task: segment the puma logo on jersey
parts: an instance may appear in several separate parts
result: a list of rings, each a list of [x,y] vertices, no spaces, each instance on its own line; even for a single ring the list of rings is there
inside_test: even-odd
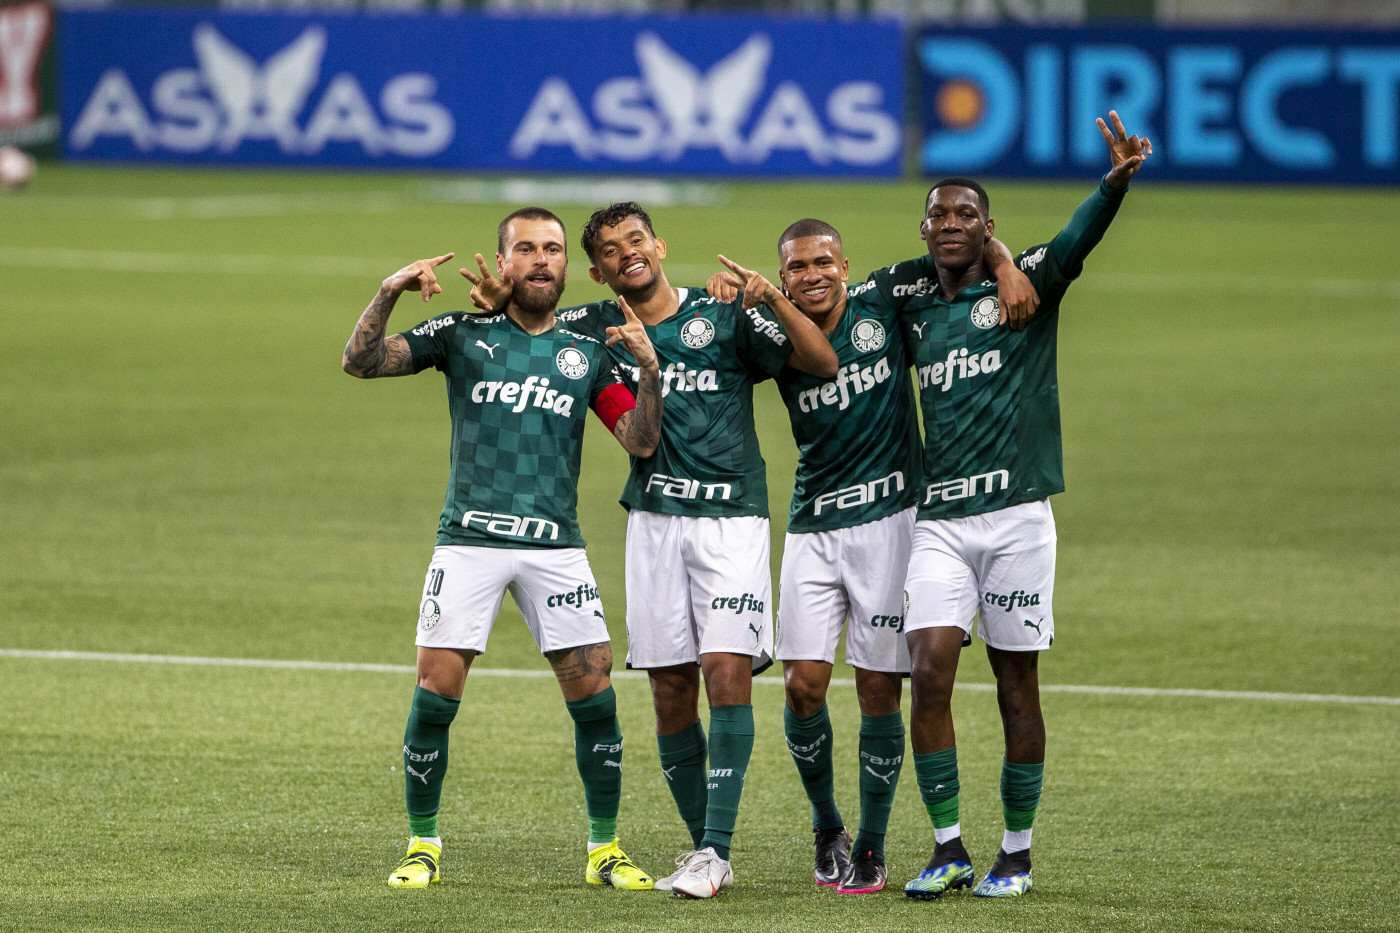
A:
[[[954,380],[969,378],[982,374],[991,374],[1003,367],[1000,350],[991,350],[981,354],[974,353],[970,354],[966,348],[949,351],[946,361],[923,365],[918,368],[919,383],[921,388],[941,387],[944,392],[949,391]]]
[[[835,378],[818,387],[804,390],[797,397],[799,410],[804,413],[815,412],[819,406],[835,406],[839,412],[849,407],[853,396],[863,393],[888,380],[892,372],[888,359],[882,358],[872,366],[861,367],[859,363],[853,363],[842,367]]]
[[[919,338],[922,339],[924,335],[923,332],[927,326],[927,322],[910,325],[911,329],[915,331]]]
[[[489,346],[483,341],[478,339],[476,342],[476,346],[486,350],[490,358],[494,359],[494,349],[498,348],[500,344],[491,345]]]

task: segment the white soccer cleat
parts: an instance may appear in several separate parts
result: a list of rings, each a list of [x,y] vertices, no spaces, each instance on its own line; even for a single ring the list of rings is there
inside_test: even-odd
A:
[[[733,883],[733,872],[729,861],[719,857],[712,847],[707,847],[694,853],[673,884],[673,893],[695,899],[711,898],[722,890]]]
[[[683,853],[675,859],[677,870],[669,875],[654,881],[654,890],[663,891],[673,891],[675,881],[685,873],[690,862],[698,853],[694,850]]]

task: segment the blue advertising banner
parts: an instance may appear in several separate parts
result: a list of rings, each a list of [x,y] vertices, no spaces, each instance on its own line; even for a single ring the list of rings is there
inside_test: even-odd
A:
[[[1260,30],[1252,31],[1115,29],[972,29],[924,32],[915,43],[922,76],[923,135],[919,162],[927,174],[976,172],[1002,176],[1085,177],[1107,170],[1104,145],[1094,121],[1116,108],[1129,132],[1151,138],[1155,152],[1150,169],[1154,178],[1205,181],[1391,184],[1400,182],[1400,33]]]
[[[65,156],[71,159],[204,163],[299,164],[728,175],[896,175],[902,166],[902,36],[896,25],[851,21],[791,21],[749,17],[591,19],[255,14],[145,9],[67,10],[60,33]]]

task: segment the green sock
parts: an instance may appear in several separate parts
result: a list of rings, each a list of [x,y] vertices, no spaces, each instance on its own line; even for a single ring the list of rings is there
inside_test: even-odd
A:
[[[448,762],[449,729],[460,705],[460,699],[446,697],[421,687],[415,688],[404,737],[403,748],[405,771],[405,797],[411,834],[421,837],[438,837],[437,820],[443,782]]]
[[[955,746],[938,752],[914,755],[916,778],[925,807],[936,830],[952,827],[959,823],[959,787],[956,750]]]
[[[710,708],[710,732],[709,791],[705,817],[705,833],[698,848],[713,847],[720,858],[728,859],[746,772],[754,744],[754,722],[752,705],[745,704]]]
[[[1020,832],[1032,828],[1042,790],[1044,763],[1014,764],[1004,760],[1000,788],[1006,829],[1011,832]]]
[[[877,858],[884,860],[883,842],[903,762],[905,733],[901,712],[878,716],[862,715],[859,737],[860,788],[861,812],[859,833],[853,847],[855,851],[869,852]]]
[[[583,700],[566,701],[566,707],[575,725],[575,755],[578,771],[582,780],[589,825],[589,844],[604,844],[612,842],[617,834],[617,818],[621,791],[623,739],[616,713],[615,691],[609,686],[598,693]]]
[[[812,808],[814,829],[841,828],[845,823],[834,800],[834,772],[832,748],[833,732],[825,702],[818,711],[808,716],[799,716],[784,705],[784,727],[787,744]]]
[[[680,815],[690,833],[693,845],[698,849],[703,836],[708,795],[706,770],[707,748],[704,729],[698,721],[677,733],[657,736],[661,768]]]

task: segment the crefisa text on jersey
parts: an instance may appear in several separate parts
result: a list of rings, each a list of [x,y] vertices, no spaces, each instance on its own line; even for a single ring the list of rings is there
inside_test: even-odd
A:
[[[522,383],[499,381],[480,381],[473,386],[471,397],[474,402],[481,403],[499,402],[510,407],[511,412],[518,413],[529,407],[544,409],[563,417],[570,417],[574,398],[549,387],[549,377],[530,376]]]
[[[887,380],[891,374],[891,367],[887,360],[882,358],[872,366],[861,367],[859,363],[853,363],[839,371],[836,378],[820,386],[802,391],[798,396],[799,409],[804,413],[815,412],[819,405],[828,406],[836,404],[838,411],[849,408],[851,393],[860,394]]]

